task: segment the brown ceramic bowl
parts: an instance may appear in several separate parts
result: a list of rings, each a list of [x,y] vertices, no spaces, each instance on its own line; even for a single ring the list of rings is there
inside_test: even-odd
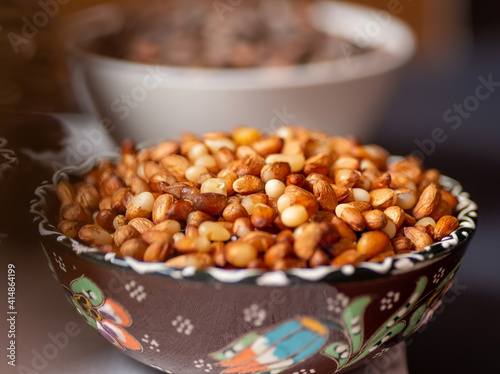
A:
[[[264,272],[256,270],[228,270],[211,268],[201,271],[189,268],[178,270],[168,268],[162,263],[145,263],[130,259],[120,259],[97,252],[57,232],[54,224],[57,217],[58,203],[54,188],[58,181],[85,173],[95,164],[91,160],[84,165],[67,168],[56,173],[51,181],[38,188],[31,209],[39,228],[40,239],[51,268],[66,294],[69,301],[88,323],[113,345],[138,361],[167,373],[235,373],[274,374],[313,373],[320,374],[345,372],[365,363],[391,345],[407,338],[426,322],[439,305],[442,295],[450,288],[476,227],[477,207],[458,182],[442,176],[442,184],[459,199],[459,228],[440,242],[427,247],[424,251],[387,258],[381,263],[362,263],[356,267],[346,265],[341,268],[327,267],[291,270],[287,272]]]

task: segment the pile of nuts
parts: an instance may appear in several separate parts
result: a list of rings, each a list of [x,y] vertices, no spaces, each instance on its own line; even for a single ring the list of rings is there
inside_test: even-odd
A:
[[[272,133],[264,134],[251,127],[237,127],[231,133],[211,132],[200,137],[185,133],[180,141],[167,140],[149,148],[137,150],[131,141],[122,142],[122,158],[116,163],[104,160],[73,184],[68,181],[59,182],[56,189],[61,203],[58,228],[63,234],[107,253],[114,252],[120,257],[130,256],[138,260],[149,262],[165,262],[167,266],[180,269],[185,267],[256,268],[274,270],[332,265],[336,267],[368,261],[379,262],[389,256],[421,250],[448,235],[459,226],[456,216],[457,198],[440,186],[440,172],[435,169],[425,169],[418,159],[411,157],[391,157],[385,149],[375,144],[364,145],[354,138],[334,136],[300,127],[285,126]]]

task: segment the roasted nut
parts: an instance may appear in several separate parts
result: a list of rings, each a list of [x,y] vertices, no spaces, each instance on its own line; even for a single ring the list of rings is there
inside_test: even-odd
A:
[[[129,225],[125,225],[118,228],[117,228],[114,234],[113,241],[116,247],[120,247],[124,242],[130,239],[137,238],[140,236],[140,233],[133,227]]]
[[[370,191],[370,196],[371,200],[370,201],[374,208],[381,209],[385,209],[395,204],[397,200],[396,195],[392,189],[388,188],[381,188]]]
[[[164,221],[163,221],[158,224],[155,225],[148,230],[149,231],[156,231],[165,232],[173,236],[173,235],[177,233],[181,230],[181,226],[179,222],[175,220],[172,220],[168,219]]]
[[[270,247],[264,254],[264,262],[269,268],[273,268],[276,263],[284,258],[291,256],[293,253],[292,245],[286,241],[278,242]]]
[[[122,178],[116,175],[112,175],[107,178],[104,181],[99,187],[99,191],[100,195],[104,197],[113,195],[117,190],[125,186],[125,183]]]
[[[258,254],[256,248],[250,244],[243,242],[237,241],[228,243],[225,248],[225,256],[227,261],[232,265],[239,268],[243,268],[247,266],[251,261],[256,259]]]
[[[60,221],[57,228],[60,231],[65,235],[71,238],[75,238],[77,237],[80,226],[80,225],[77,221],[63,220],[61,221]]]
[[[409,239],[412,243],[412,247],[416,250],[421,251],[426,247],[433,244],[433,240],[431,236],[426,233],[421,231],[414,227],[404,227],[404,236]]]
[[[189,160],[183,156],[175,154],[171,154],[164,157],[160,160],[160,164],[179,181],[184,179],[186,171],[189,166]]]
[[[214,265],[213,259],[209,254],[205,253],[193,253],[184,255],[174,257],[168,260],[165,264],[169,267],[177,269],[182,269],[190,266],[194,267],[198,270]]]
[[[365,221],[362,214],[358,209],[348,206],[341,210],[340,218],[352,229],[359,232],[365,230]]]
[[[362,201],[355,201],[357,200],[347,203],[362,213],[369,211],[373,209],[372,205],[368,202]]]
[[[394,222],[397,230],[403,225],[405,218],[405,213],[403,209],[401,207],[397,206],[393,206],[389,207],[384,210],[384,214]]]
[[[275,215],[275,210],[270,207],[266,205],[262,204],[256,204],[250,217],[252,223],[254,227],[260,229],[265,227],[269,225],[274,221]]]
[[[246,209],[239,203],[234,203],[236,204],[230,204],[226,206],[222,214],[223,218],[227,221],[231,222],[235,222],[237,218],[244,217],[249,217],[249,215]]]
[[[264,157],[272,154],[276,154],[280,151],[283,144],[283,140],[278,137],[270,137],[263,139],[259,140],[251,144],[251,147],[260,155]]]
[[[266,183],[272,179],[284,180],[283,179],[287,178],[290,173],[290,165],[286,162],[276,162],[274,163],[269,163],[264,165],[261,170],[260,175],[263,182]]]
[[[311,257],[308,262],[310,267],[314,267],[321,266],[329,265],[331,261],[331,259],[327,253],[322,249],[316,249]]]
[[[293,249],[295,254],[301,259],[305,260],[309,260],[312,256],[322,237],[324,232],[323,226],[318,223],[307,223],[304,227],[299,235],[295,239]]]
[[[266,159],[267,164],[278,162],[287,162],[289,165],[292,173],[296,173],[301,171],[305,164],[305,157],[301,154],[293,154],[289,155],[279,154],[270,154]]]
[[[368,259],[382,252],[387,246],[390,242],[388,236],[384,233],[380,231],[369,231],[363,233],[359,239],[356,248],[358,252]]]
[[[127,220],[131,220],[135,218],[142,217],[146,218],[151,217],[153,206],[155,200],[153,195],[149,192],[143,192],[135,197],[128,206],[126,212],[126,216]]]
[[[362,213],[363,217],[365,220],[366,225],[366,229],[371,230],[381,230],[386,226],[387,222],[387,216],[381,211],[376,209],[374,210],[370,210]]]
[[[432,183],[424,189],[418,200],[418,201],[413,210],[413,216],[418,220],[424,217],[431,215],[433,211],[437,208],[441,200],[441,195],[438,188],[435,184]]]
[[[113,239],[110,234],[99,226],[89,224],[82,226],[78,232],[78,238],[83,242],[91,246],[99,246],[112,243]]]
[[[133,219],[128,222],[128,225],[133,227],[140,233],[146,232],[154,226],[153,222],[146,218],[140,217],[138,217]]]
[[[404,253],[408,253],[411,252],[413,243],[410,240],[404,236],[400,236],[400,237],[393,238],[391,241],[393,248],[396,254]]]
[[[172,236],[172,235],[167,232],[156,231],[151,229],[141,234],[141,237],[144,242],[148,244],[152,244],[156,242],[161,243],[165,243],[171,240]]]
[[[251,244],[258,252],[264,252],[273,245],[274,245],[275,241],[274,236],[269,233],[262,231],[253,231],[242,237],[241,236],[238,242]]]
[[[152,209],[152,219],[155,224],[157,224],[167,219],[168,215],[169,208],[174,204],[174,197],[169,194],[163,194],[157,197],[154,203]]]
[[[256,193],[254,194],[248,195],[241,200],[241,204],[245,209],[249,215],[251,215],[256,204],[267,204],[268,202],[268,197],[266,194],[260,193]]]
[[[143,192],[150,192],[150,188],[148,183],[143,179],[137,175],[134,175],[131,180],[130,183],[130,187],[132,194],[137,195],[141,194]]]
[[[304,177],[304,175],[296,173],[294,174],[289,174],[286,178],[286,185],[294,185],[299,187],[303,187],[306,183],[306,177]]]
[[[172,175],[165,171],[153,175],[149,180],[148,178],[148,183],[151,190],[151,191],[156,192],[164,192],[165,186],[168,186],[173,185],[177,183],[177,179]]]
[[[134,238],[126,241],[120,246],[120,254],[124,257],[132,257],[140,261],[144,260],[144,254],[148,246],[139,238]]]
[[[303,171],[306,176],[312,173],[316,173],[325,175],[329,174],[331,163],[331,157],[328,152],[321,152],[317,154],[308,158],[305,162]]]
[[[334,180],[336,185],[340,187],[353,188],[356,183],[359,179],[361,174],[358,170],[346,169],[335,169],[334,172]]]
[[[235,192],[240,193],[246,195],[255,193],[259,192],[264,189],[264,184],[261,179],[255,176],[251,175],[245,175],[237,179],[233,184],[233,188]]]
[[[103,228],[107,230],[113,230],[114,228],[114,219],[116,218],[117,214],[114,210],[106,209],[108,210],[103,210],[99,211],[96,217],[96,223]]]
[[[236,170],[235,170],[239,178],[240,177],[247,175],[259,176],[263,168],[266,164],[264,158],[258,155],[250,155],[245,159],[243,164]]]
[[[195,210],[192,202],[188,200],[181,199],[172,204],[167,213],[168,219],[173,220],[182,221],[186,221],[189,214]],[[200,194],[195,197],[201,196]]]
[[[438,241],[449,235],[458,227],[459,223],[457,218],[453,216],[449,215],[445,215],[440,218],[437,222],[434,229],[434,239]]]
[[[201,193],[195,197],[193,204],[195,209],[200,210],[206,213],[213,215],[221,215],[227,204],[228,198],[224,195],[216,193]]]
[[[338,256],[341,253],[347,250],[354,249],[356,249],[356,242],[352,241],[349,239],[345,237],[341,237],[338,241],[334,243],[328,248],[327,249],[329,253],[332,257]]]
[[[176,251],[182,254],[188,253],[201,252],[208,252],[210,249],[210,240],[205,237],[197,236],[199,237],[185,237],[175,242],[173,246]]]
[[[331,223],[336,229],[340,236],[340,237],[344,237],[354,242],[357,240],[357,236],[355,232],[341,219],[337,217],[334,217],[331,222]]]
[[[234,129],[232,133],[232,137],[234,141],[237,145],[249,145],[255,142],[261,138],[260,134],[256,129],[249,127],[239,127],[235,129]]]
[[[234,222],[233,229],[233,234],[237,236],[238,237],[242,237],[247,235],[253,231],[253,226],[250,219],[247,217],[239,217],[241,218],[237,218]]]
[[[372,182],[371,189],[375,189],[386,188],[391,187],[391,175],[389,172],[385,172],[378,177]]]
[[[337,207],[338,203],[336,195],[332,185],[322,180],[318,180],[314,185],[313,190],[314,195],[316,198],[320,206],[323,211],[331,212],[335,212],[335,208]]]
[[[56,193],[62,205],[68,205],[73,202],[74,202],[76,196],[76,192],[74,187],[70,182],[66,181],[62,181],[57,184],[56,189]]]
[[[70,203],[70,204],[63,206],[61,210],[61,215],[62,219],[72,221],[76,221],[80,223],[86,223],[91,221],[90,212],[77,203]]]
[[[122,187],[117,190],[111,197],[111,208],[120,214],[124,214],[126,211],[128,206],[132,201],[134,199],[134,195],[131,193],[130,188],[126,187]]]
[[[341,267],[345,265],[354,265],[354,266],[358,264],[365,259],[362,253],[361,253],[355,249],[349,249],[342,252],[338,255],[332,260],[331,265],[338,267]]]

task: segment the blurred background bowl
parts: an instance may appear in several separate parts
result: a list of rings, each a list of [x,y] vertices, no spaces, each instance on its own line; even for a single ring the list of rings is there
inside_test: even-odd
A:
[[[413,31],[403,22],[386,12],[383,17],[373,9],[355,4],[327,1],[314,2],[312,14],[313,24],[320,30],[352,42],[363,40],[363,46],[372,49],[360,54],[346,53],[345,58],[299,65],[234,69],[190,68],[150,65],[109,57],[92,52],[86,46],[97,38],[119,31],[124,22],[124,11],[115,5],[106,4],[86,9],[67,18],[66,40],[71,47],[69,68],[76,98],[82,109],[102,120],[117,141],[129,136],[136,142],[154,138],[178,137],[184,131],[196,133],[226,129],[241,124],[272,130],[286,123],[308,126],[342,135],[352,134],[366,141],[376,130],[377,120],[389,103],[400,69],[415,53],[416,39]]]

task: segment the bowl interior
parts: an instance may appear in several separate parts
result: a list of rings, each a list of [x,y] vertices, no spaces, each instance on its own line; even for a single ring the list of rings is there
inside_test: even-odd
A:
[[[403,22],[386,12],[383,18],[377,18],[373,8],[334,1],[319,1],[312,8],[311,16],[316,27],[329,34],[342,37],[363,47],[374,48],[364,53],[353,54],[346,50],[345,57],[328,61],[278,67],[236,68],[228,69],[180,67],[149,65],[101,55],[92,51],[89,47],[96,38],[111,34],[121,29],[125,21],[122,11],[117,7],[110,4],[87,9],[67,19],[65,28],[67,42],[72,54],[77,59],[109,69],[117,69],[116,74],[125,71],[129,74],[144,74],[145,67],[149,66],[168,75],[168,80],[163,81],[160,85],[177,86],[185,88],[194,87],[198,89],[221,88],[232,88],[247,89],[286,86],[298,86],[336,82],[343,82],[379,74],[392,70],[404,64],[413,56],[416,46],[416,38],[413,31]]]

